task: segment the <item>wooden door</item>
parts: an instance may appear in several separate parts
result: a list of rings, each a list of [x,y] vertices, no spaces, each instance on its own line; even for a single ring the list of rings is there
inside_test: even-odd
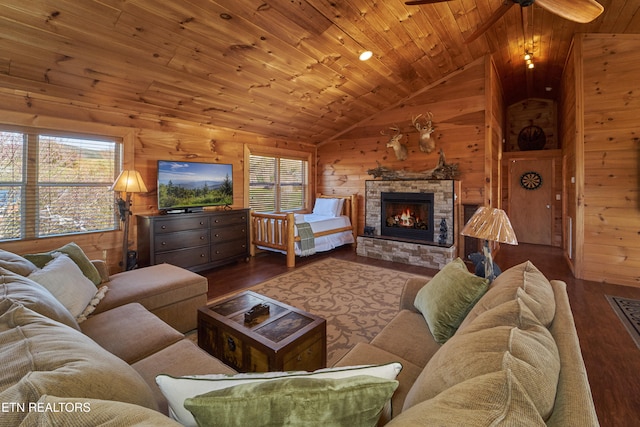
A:
[[[515,232],[518,242],[535,244],[552,245],[553,217],[553,159],[513,159],[510,164],[509,171],[509,217]]]

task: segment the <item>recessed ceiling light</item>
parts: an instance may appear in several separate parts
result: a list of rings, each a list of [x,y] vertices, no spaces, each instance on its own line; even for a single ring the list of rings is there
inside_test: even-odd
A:
[[[365,61],[370,59],[373,55],[374,54],[370,51],[365,51],[360,54],[359,58],[361,61]]]

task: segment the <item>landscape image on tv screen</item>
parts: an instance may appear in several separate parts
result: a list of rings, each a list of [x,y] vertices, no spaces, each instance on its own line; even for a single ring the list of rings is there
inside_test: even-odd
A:
[[[232,164],[221,164],[175,161],[158,161],[158,209],[172,209],[227,205],[233,205]]]

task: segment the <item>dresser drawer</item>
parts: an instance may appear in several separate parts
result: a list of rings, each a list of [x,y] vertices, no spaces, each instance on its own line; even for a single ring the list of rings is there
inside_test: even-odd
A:
[[[155,252],[162,252],[177,249],[193,247],[203,245],[208,245],[209,241],[209,235],[208,230],[205,229],[201,230],[195,230],[172,233],[166,233],[157,235],[155,242]]]
[[[159,253],[155,255],[155,264],[166,263],[172,264],[180,267],[187,268],[194,267],[199,265],[208,263],[210,251],[208,246],[204,246],[200,247]]]
[[[234,224],[247,224],[247,213],[243,212],[235,212],[230,214],[216,216],[211,218],[211,228],[221,227]]]
[[[210,243],[214,244],[218,242],[222,242],[227,241],[234,239],[244,239],[247,234],[246,224],[239,225],[234,225],[222,228],[211,229]]]
[[[159,220],[154,223],[154,233],[167,233],[179,231],[198,229],[207,229],[209,226],[209,217],[204,217],[182,218],[174,218],[163,220]]]
[[[211,251],[211,260],[214,261],[219,260],[230,257],[239,256],[247,253],[247,249],[246,240],[237,240],[218,244],[212,244]]]

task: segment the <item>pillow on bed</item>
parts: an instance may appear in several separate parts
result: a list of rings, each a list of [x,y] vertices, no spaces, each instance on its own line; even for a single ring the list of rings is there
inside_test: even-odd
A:
[[[315,204],[313,211],[313,214],[322,216],[337,217],[336,212],[338,205],[339,199],[327,198],[317,198]]]

